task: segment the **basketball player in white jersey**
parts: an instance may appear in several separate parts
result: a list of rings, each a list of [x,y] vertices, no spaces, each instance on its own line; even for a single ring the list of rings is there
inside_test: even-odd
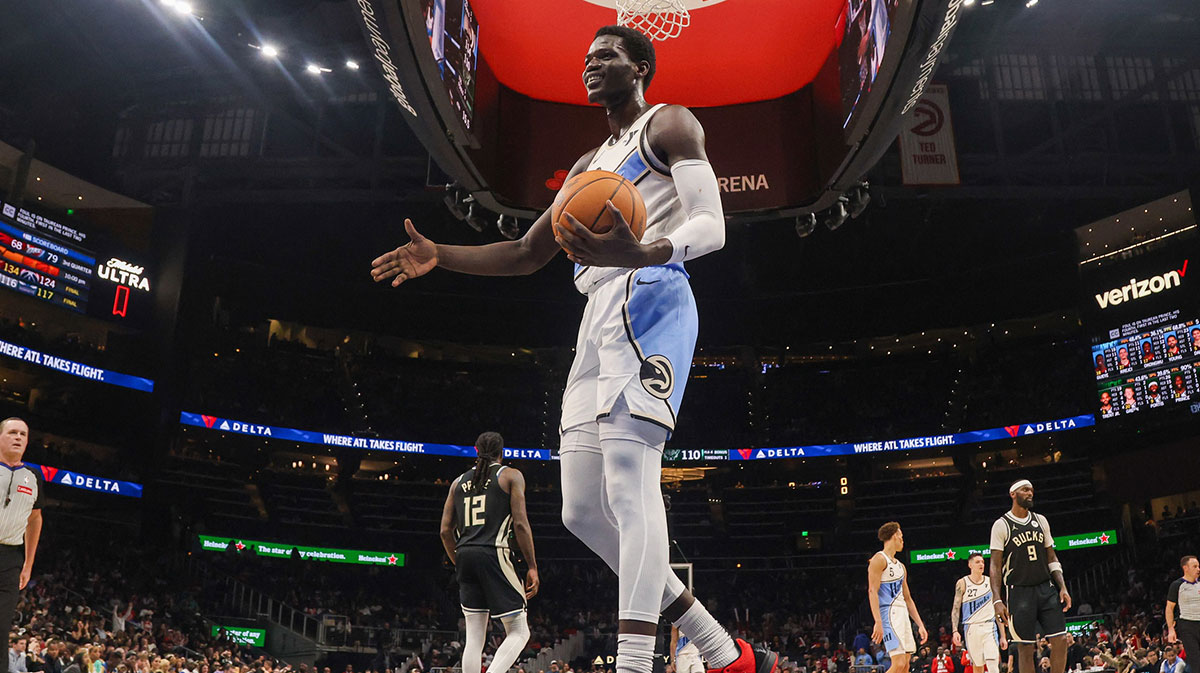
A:
[[[916,652],[916,643],[913,637],[911,621],[917,622],[921,644],[926,642],[928,634],[909,591],[904,564],[895,557],[903,548],[903,535],[898,522],[887,522],[879,528],[878,537],[885,547],[871,558],[868,569],[868,596],[874,621],[872,641],[883,645],[890,658],[891,664],[886,673],[908,673],[911,655]]]
[[[773,673],[778,655],[730,636],[669,569],[667,526],[660,485],[662,449],[673,428],[688,376],[698,327],[696,308],[683,263],[724,247],[724,219],[716,176],[705,154],[703,129],[692,113],[682,106],[648,104],[643,96],[657,69],[652,43],[642,34],[624,26],[601,27],[586,54],[583,81],[590,102],[604,107],[612,136],[576,161],[568,176],[596,168],[620,173],[636,184],[647,206],[647,229],[639,241],[611,203],[615,224],[607,234],[595,235],[570,217],[570,228],[553,226],[548,212],[542,214],[521,239],[480,246],[436,245],[404,220],[411,242],[372,261],[375,281],[390,280],[393,287],[440,267],[463,273],[500,276],[529,274],[543,267],[563,248],[576,265],[575,285],[588,299],[563,400],[560,447],[564,524],[617,573],[619,586],[618,673],[650,673],[654,655],[654,637],[660,612],[694,642],[710,667],[730,673]]]
[[[1008,648],[1007,639],[998,625],[993,604],[993,596],[989,579],[984,576],[985,563],[981,552],[972,552],[968,558],[969,574],[960,579],[956,584],[951,616],[954,646],[962,647],[964,643],[972,662],[973,670],[978,671],[986,666],[986,673],[1000,673],[1000,653]]]

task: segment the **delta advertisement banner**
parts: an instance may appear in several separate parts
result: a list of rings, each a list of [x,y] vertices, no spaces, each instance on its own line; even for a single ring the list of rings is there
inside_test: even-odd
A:
[[[1095,424],[1094,415],[1087,414],[1063,419],[1020,424],[990,429],[951,434],[871,442],[750,449],[734,449],[716,452],[704,450],[703,457],[710,460],[756,460],[819,457],[913,450],[970,444],[1090,427]],[[475,458],[474,446],[440,444],[391,439],[359,437],[264,425],[184,411],[180,416],[180,423],[186,426],[318,445],[404,453]],[[557,460],[558,456],[547,449],[504,448],[504,455],[506,459]],[[684,450],[681,455],[695,453]]]
[[[437,455],[474,458],[477,454],[473,446],[453,445],[342,435],[274,426],[261,425],[184,411],[179,420],[184,425],[220,431],[319,445],[414,454]],[[516,459],[552,460],[550,449],[515,449],[505,448],[505,458]]]
[[[266,640],[266,629],[240,627],[221,625],[212,625],[211,630],[211,637],[218,638],[223,636],[234,643],[258,647],[264,647]]]
[[[25,462],[28,466],[40,470],[46,482],[92,491],[135,498],[142,498],[143,485],[137,483],[110,479],[78,473],[54,467]]]
[[[914,564],[953,561],[965,561],[971,554],[980,553],[985,559],[990,557],[989,543],[976,545],[944,547],[935,549],[914,550],[910,552],[910,563]],[[1054,537],[1054,544],[1057,551],[1117,545],[1118,541],[1116,530],[1108,530],[1096,532],[1057,536]]]
[[[204,551],[227,552],[231,546],[239,554],[248,552],[261,556],[280,558],[291,558],[294,550],[302,560],[351,564],[404,567],[406,554],[386,551],[371,551],[305,546],[279,542],[268,542],[237,538],[198,535],[199,548]]]
[[[980,443],[1046,433],[1073,430],[1092,426],[1096,423],[1093,415],[1088,414],[1069,418],[1041,422],[1025,423],[997,428],[942,435],[928,436],[884,441],[790,447],[730,450],[730,460],[750,460],[833,456],[895,451],[902,451]]]
[[[145,392],[154,392],[154,380],[95,367],[55,356],[9,342],[0,339],[0,354],[21,361],[26,362],[80,378]]]

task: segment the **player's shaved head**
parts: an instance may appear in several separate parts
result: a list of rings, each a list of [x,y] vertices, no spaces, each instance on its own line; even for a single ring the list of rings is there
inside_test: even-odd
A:
[[[597,30],[594,39],[604,36],[613,36],[621,38],[622,45],[632,61],[636,63],[645,61],[649,67],[647,74],[642,78],[642,88],[643,92],[648,88],[656,72],[656,56],[654,47],[649,38],[637,30],[622,25],[608,25]]]

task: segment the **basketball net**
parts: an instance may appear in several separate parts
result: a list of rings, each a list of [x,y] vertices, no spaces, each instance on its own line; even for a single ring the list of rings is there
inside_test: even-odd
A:
[[[619,24],[638,30],[651,39],[660,41],[678,37],[690,24],[690,14],[680,0],[616,0]]]

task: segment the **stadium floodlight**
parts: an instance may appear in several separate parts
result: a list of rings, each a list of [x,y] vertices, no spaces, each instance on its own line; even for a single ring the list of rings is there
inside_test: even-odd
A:
[[[467,214],[465,220],[468,225],[477,232],[482,233],[486,225],[486,220],[475,211],[476,203],[471,203],[468,208]]]
[[[1024,5],[1028,8],[1031,8],[1035,6],[1038,2],[1038,0],[1027,0],[1026,5]]]
[[[351,70],[358,70],[360,66],[356,61],[352,60],[347,60],[345,64],[346,67]]]
[[[451,185],[447,187],[447,193],[443,198],[443,203],[447,208],[451,215],[461,222],[466,219],[468,212],[464,207],[468,200],[473,201],[473,198],[463,198],[458,189]]]
[[[820,219],[822,224],[830,231],[834,231],[843,224],[848,218],[848,212],[846,208],[846,204],[847,200],[845,196],[840,196],[833,206],[823,212]]]
[[[312,74],[319,75],[321,72],[321,67],[311,63],[306,65],[306,71]]]
[[[847,203],[848,213],[850,218],[856,218],[864,212],[871,200],[868,183],[864,182],[859,185],[851,189],[847,194]]]
[[[797,216],[795,228],[798,237],[804,238],[810,235],[815,231],[817,224],[817,216],[813,213]]]
[[[516,240],[520,235],[520,231],[517,219],[514,217],[507,217],[501,213],[497,220],[497,228],[502,236],[509,240]]]
[[[278,48],[271,44],[263,44],[259,49],[264,57],[269,58],[274,58],[278,56],[279,52]]]

